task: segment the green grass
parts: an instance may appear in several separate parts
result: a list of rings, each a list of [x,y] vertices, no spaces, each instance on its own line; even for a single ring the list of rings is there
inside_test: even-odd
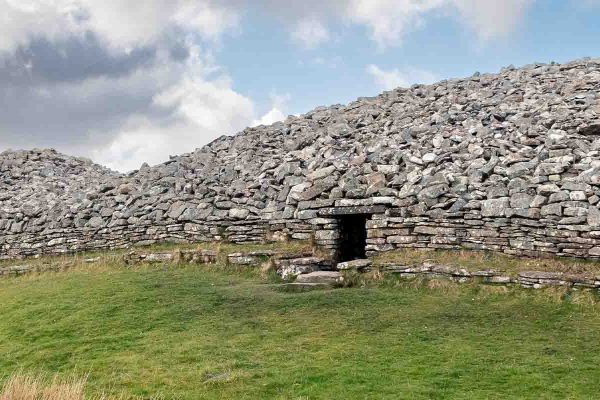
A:
[[[591,399],[600,391],[600,306],[592,294],[551,291],[531,291],[480,286],[389,281],[368,287],[294,293],[279,290],[255,272],[229,271],[219,266],[145,266],[130,268],[108,263],[98,266],[76,267],[65,273],[47,273],[0,280],[0,376],[7,376],[17,371],[82,376],[88,374],[89,394],[104,392],[146,397],[158,395],[171,399]]]

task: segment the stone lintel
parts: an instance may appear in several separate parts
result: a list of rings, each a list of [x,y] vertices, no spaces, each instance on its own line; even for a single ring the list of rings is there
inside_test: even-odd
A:
[[[359,206],[341,207],[337,207],[323,208],[319,210],[319,216],[332,216],[355,215],[384,214],[386,210],[386,207],[382,205],[375,205],[371,206]]]

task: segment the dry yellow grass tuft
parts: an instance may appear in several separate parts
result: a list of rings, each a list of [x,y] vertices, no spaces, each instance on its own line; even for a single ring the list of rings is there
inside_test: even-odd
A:
[[[479,289],[478,295],[483,298],[488,296],[490,295],[505,294],[509,293],[510,289],[506,286],[502,285],[482,285],[478,287]]]
[[[268,260],[261,264],[260,268],[261,276],[262,277],[264,278],[275,272],[277,268],[276,267],[275,262],[273,258],[269,258]]]
[[[103,394],[94,396],[85,396],[85,389],[87,382],[87,378],[60,378],[57,376],[51,379],[47,379],[43,376],[29,375],[18,373],[11,376],[5,383],[0,392],[0,400],[128,400],[142,399],[141,398],[122,395],[118,396],[108,396]],[[160,400],[160,397],[151,397],[150,400]]]
[[[42,377],[39,377],[16,374],[11,377],[5,384],[0,395],[0,400],[85,400],[85,395],[84,391],[86,383],[86,379],[72,379],[62,380],[56,377],[49,382],[45,381]]]

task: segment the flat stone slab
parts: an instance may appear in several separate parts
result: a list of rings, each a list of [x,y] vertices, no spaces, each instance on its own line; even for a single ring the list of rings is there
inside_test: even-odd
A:
[[[273,256],[277,254],[279,254],[279,252],[272,250],[258,250],[256,251],[252,251],[244,253],[246,255],[256,257],[266,257]]]
[[[484,277],[484,282],[492,284],[508,284],[516,282],[514,281],[516,280],[509,276],[496,275],[498,276],[488,276]]]
[[[172,262],[174,257],[172,253],[149,253],[151,254],[140,255],[140,261],[151,263]]]
[[[311,273],[299,275],[296,280],[296,283],[300,283],[307,284],[305,283],[330,284],[337,284],[342,282],[343,278],[340,272],[336,271],[317,271]]]
[[[553,272],[533,271],[525,271],[520,273],[517,275],[521,278],[536,280],[553,280],[562,279],[564,274],[559,272]]]
[[[421,274],[425,274],[431,272],[431,267],[423,265],[405,265],[390,264],[382,266],[383,272],[398,273]]]
[[[342,207],[344,206],[336,207],[323,208],[318,211],[319,216],[334,216],[353,215],[357,215],[380,214],[385,213],[387,207],[383,205],[374,205],[372,206],[356,206]]]
[[[337,269],[340,270],[361,270],[369,267],[373,265],[373,261],[369,259],[360,259],[358,260],[349,261],[338,263],[337,265]]]
[[[322,258],[318,257],[300,257],[302,258],[287,259],[283,259],[277,260],[277,263],[281,265],[292,264],[299,265],[303,265],[322,264],[326,262],[326,260]]]
[[[502,275],[501,272],[494,270],[490,270],[481,270],[475,271],[471,273],[472,276],[483,277],[489,277],[500,276]]]

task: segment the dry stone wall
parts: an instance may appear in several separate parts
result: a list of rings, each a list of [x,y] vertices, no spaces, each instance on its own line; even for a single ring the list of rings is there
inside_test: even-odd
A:
[[[490,249],[520,255],[554,254],[564,256],[600,258],[600,59],[584,59],[565,64],[535,64],[521,68],[507,67],[497,74],[486,74],[393,90],[372,98],[362,98],[345,106],[322,107],[273,125],[250,128],[234,136],[224,136],[202,148],[154,167],[143,165],[139,170],[125,175],[110,171],[87,160],[62,155],[52,150],[10,151],[0,154],[0,258],[116,247],[160,241],[208,241],[225,239],[235,242],[311,238],[335,252],[342,240],[339,221],[349,214],[367,215],[367,254],[405,247]]]

